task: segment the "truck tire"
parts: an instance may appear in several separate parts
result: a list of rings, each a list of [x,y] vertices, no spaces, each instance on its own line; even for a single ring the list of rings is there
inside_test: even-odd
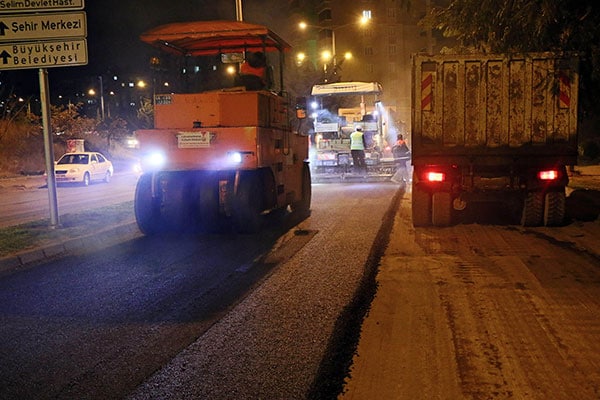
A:
[[[543,223],[544,209],[544,193],[537,191],[532,192],[527,193],[524,201],[521,219],[521,226],[539,226]]]
[[[306,215],[309,213],[310,209],[312,193],[312,186],[310,169],[308,163],[304,163],[302,170],[302,189],[301,200],[297,201],[292,204],[292,211],[297,213],[301,215]]]
[[[451,224],[452,220],[452,200],[450,192],[436,192],[432,194],[432,222],[434,226],[447,226]]]
[[[240,176],[238,187],[234,197],[232,215],[233,227],[236,233],[250,234],[259,232],[262,226],[262,217],[261,212],[262,210],[263,186],[256,174],[250,173],[245,173]]]
[[[543,221],[545,226],[560,226],[564,221],[565,213],[566,197],[564,191],[560,192],[550,192],[546,193],[545,197],[544,208]]]
[[[156,200],[152,196],[152,192],[151,188],[152,184],[152,174],[142,174],[137,183],[134,198],[134,210],[137,224],[141,232],[146,235],[152,235],[160,233],[160,214],[159,207]]]
[[[430,194],[426,191],[422,190],[417,187],[413,186],[412,195],[412,216],[413,226],[416,227],[429,226],[432,222],[432,215],[431,208],[432,198]]]

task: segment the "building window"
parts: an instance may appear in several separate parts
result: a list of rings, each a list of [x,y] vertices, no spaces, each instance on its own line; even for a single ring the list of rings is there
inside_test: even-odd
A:
[[[389,69],[389,73],[393,74],[397,73],[397,63],[393,62],[390,62],[388,68]]]
[[[387,30],[388,42],[391,44],[393,44],[397,42],[397,32],[396,27],[392,26],[389,26]]]
[[[372,16],[371,10],[364,10],[363,9],[362,14],[363,19],[369,20],[373,17]]]
[[[364,55],[367,56],[372,56],[373,54],[373,48],[371,47],[365,47],[364,50]]]
[[[387,10],[387,16],[390,20],[395,21],[397,17],[396,8],[394,7],[388,7]]]
[[[368,73],[374,73],[374,64],[371,63],[367,63],[366,65],[366,69]]]
[[[397,54],[397,46],[394,44],[390,44],[388,47],[388,53],[391,57],[392,56]]]

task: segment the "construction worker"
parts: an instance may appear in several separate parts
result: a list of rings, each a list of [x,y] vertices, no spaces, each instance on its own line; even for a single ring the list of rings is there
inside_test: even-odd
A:
[[[354,166],[357,172],[366,172],[367,167],[365,160],[365,151],[366,143],[364,135],[362,131],[362,127],[357,126],[354,132],[350,133],[351,144],[350,148]]]
[[[240,65],[239,80],[239,84],[245,86],[246,90],[263,90],[268,88],[269,84],[268,71],[265,54],[261,52],[248,52],[246,60]]]
[[[392,149],[392,152],[394,156],[394,158],[398,158],[405,157],[409,153],[409,149],[404,139],[402,134],[398,134],[397,136],[397,140],[395,144]]]

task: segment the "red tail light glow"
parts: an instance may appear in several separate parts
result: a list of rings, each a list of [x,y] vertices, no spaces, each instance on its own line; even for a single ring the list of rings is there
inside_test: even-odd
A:
[[[426,180],[430,182],[441,182],[445,181],[445,173],[439,172],[435,172],[431,171],[433,172],[428,172],[426,175]]]
[[[557,170],[549,170],[545,171],[540,171],[538,174],[539,179],[542,180],[555,180],[558,178],[558,174],[559,175]]]

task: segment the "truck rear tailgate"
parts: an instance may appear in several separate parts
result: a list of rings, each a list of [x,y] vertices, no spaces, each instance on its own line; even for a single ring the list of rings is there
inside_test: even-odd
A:
[[[413,72],[412,155],[414,164],[449,163],[528,163],[550,158],[559,159],[562,164],[576,164],[577,151],[578,58],[572,56],[558,55],[551,53],[532,53],[515,55],[467,55],[413,56]]]

